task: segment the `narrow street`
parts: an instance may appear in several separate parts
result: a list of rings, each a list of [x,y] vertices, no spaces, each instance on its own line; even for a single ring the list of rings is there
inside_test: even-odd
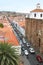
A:
[[[22,36],[20,32],[16,29],[13,22],[10,24],[12,25],[14,34],[16,34],[16,36],[20,44],[23,44],[25,48],[28,52],[29,53],[28,58],[24,55],[26,54],[20,56],[21,59],[24,63],[24,65],[38,65],[36,64],[40,65],[43,65],[43,63],[39,63],[36,59],[36,52],[35,54],[31,54],[29,51],[29,48],[27,48],[26,43],[23,43]],[[21,53],[25,53],[22,51],[21,49]],[[26,42],[27,42],[27,41],[26,40]]]

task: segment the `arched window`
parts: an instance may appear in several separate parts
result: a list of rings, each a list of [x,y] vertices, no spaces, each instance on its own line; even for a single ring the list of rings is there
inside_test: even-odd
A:
[[[40,14],[40,17],[42,17],[42,14]]]
[[[34,17],[36,17],[36,13],[35,12]]]

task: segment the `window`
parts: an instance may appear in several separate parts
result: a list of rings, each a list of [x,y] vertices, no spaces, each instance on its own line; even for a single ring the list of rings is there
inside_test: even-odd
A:
[[[40,14],[40,17],[42,17],[42,14]]]
[[[34,17],[36,17],[36,14],[34,14]]]

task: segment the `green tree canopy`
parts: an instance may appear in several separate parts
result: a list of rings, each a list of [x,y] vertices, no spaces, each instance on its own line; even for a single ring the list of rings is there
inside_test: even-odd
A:
[[[0,43],[0,65],[18,65],[18,57],[16,53],[14,52],[16,52],[14,48],[11,47],[13,46],[7,43]]]
[[[0,27],[3,28],[5,26],[1,23],[0,22]]]

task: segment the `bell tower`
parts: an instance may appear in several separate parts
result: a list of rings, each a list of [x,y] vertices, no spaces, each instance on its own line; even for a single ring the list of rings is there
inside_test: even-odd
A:
[[[39,9],[40,9],[40,3],[37,3],[36,8]]]

